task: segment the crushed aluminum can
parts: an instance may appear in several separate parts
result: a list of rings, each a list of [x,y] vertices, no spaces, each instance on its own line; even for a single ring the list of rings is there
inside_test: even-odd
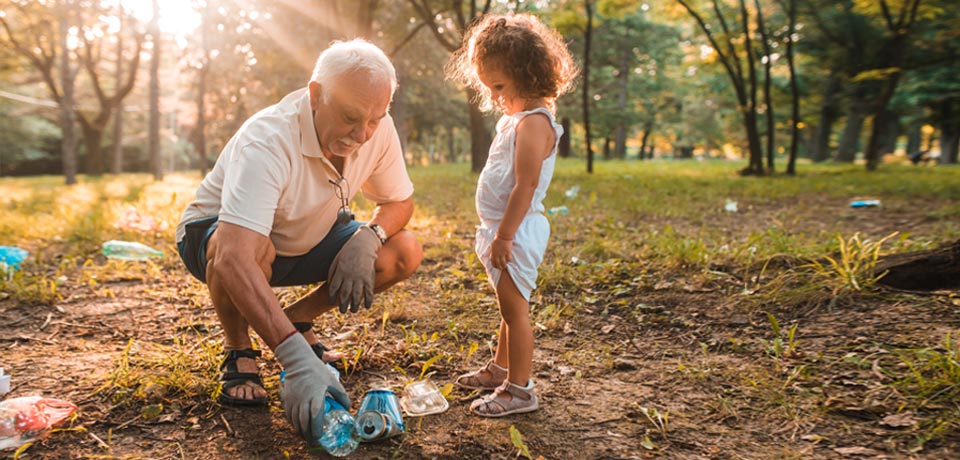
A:
[[[362,441],[367,442],[384,439],[399,435],[405,431],[397,397],[391,390],[382,388],[368,391],[364,396],[358,410],[355,425],[355,433]]]

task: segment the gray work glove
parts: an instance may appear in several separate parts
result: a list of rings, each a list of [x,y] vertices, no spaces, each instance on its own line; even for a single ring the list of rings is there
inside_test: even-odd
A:
[[[316,446],[324,426],[312,426],[315,420],[322,424],[322,417],[316,417],[324,411],[324,397],[329,394],[346,408],[350,408],[350,400],[338,379],[315,354],[302,334],[296,333],[285,340],[275,348],[274,353],[286,372],[285,381],[281,395],[286,418],[309,445]]]
[[[341,313],[345,313],[348,309],[353,312],[358,312],[361,303],[367,308],[372,307],[375,278],[375,262],[377,258],[377,253],[381,246],[380,240],[372,228],[364,225],[359,228],[344,245],[331,264],[328,279],[329,298],[332,303],[338,306]]]

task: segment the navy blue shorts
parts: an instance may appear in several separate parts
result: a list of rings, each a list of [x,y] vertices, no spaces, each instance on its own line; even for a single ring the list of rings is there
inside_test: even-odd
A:
[[[354,221],[343,225],[335,224],[328,235],[317,245],[304,255],[291,257],[277,256],[272,264],[272,276],[269,284],[276,287],[305,285],[326,281],[331,263],[342,247],[364,222]],[[206,249],[210,237],[218,226],[218,217],[209,217],[186,223],[185,228],[185,235],[178,245],[178,252],[186,267],[193,276],[202,282],[206,282]]]

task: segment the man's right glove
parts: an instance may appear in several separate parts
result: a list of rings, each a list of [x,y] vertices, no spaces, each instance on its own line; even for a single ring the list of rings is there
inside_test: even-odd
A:
[[[345,407],[350,408],[350,400],[338,379],[315,354],[302,334],[296,333],[285,340],[275,348],[274,353],[286,372],[285,379],[281,396],[286,417],[302,437],[312,446],[316,446],[324,426],[314,426],[313,420],[322,421],[316,416],[324,411],[324,397],[329,394]]]

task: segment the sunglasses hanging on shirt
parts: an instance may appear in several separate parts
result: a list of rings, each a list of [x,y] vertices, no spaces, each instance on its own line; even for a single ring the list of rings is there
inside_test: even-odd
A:
[[[330,180],[329,181],[335,188],[336,197],[340,200],[340,209],[338,210],[336,222],[339,225],[345,225],[354,220],[355,216],[350,210],[348,195],[344,193],[343,187],[341,183],[348,185],[345,178],[341,177],[338,181]]]

